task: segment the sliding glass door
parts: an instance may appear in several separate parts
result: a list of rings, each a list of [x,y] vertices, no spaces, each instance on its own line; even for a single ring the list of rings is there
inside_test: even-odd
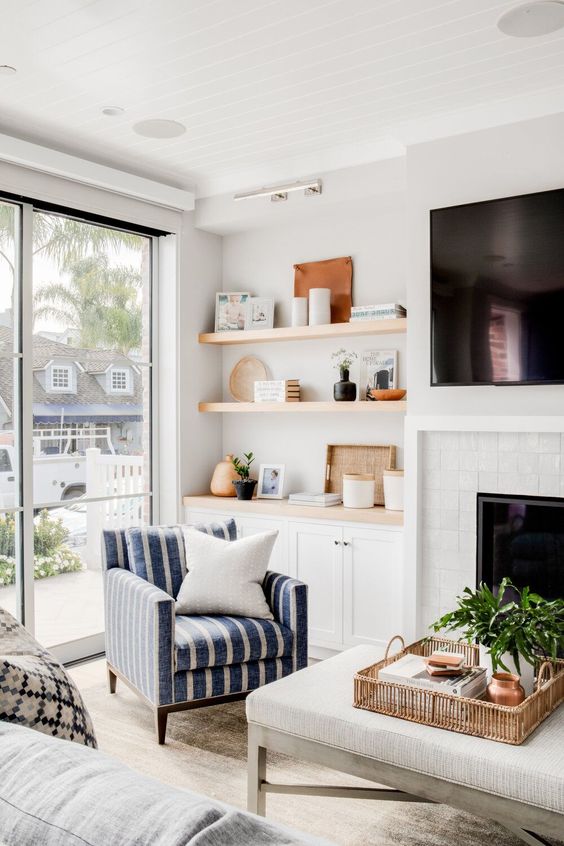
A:
[[[43,645],[55,649],[65,661],[102,651],[104,623],[101,560],[101,530],[136,525],[152,520],[152,269],[156,244],[152,237],[112,226],[99,225],[73,216],[22,206],[2,204],[0,272],[0,341],[3,346],[0,367],[0,489],[4,511],[0,515],[0,603],[26,622]]]

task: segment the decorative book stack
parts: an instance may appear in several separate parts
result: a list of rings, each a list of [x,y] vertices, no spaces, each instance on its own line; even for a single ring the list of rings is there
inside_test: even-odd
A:
[[[464,667],[463,672],[455,672],[451,675],[431,675],[428,671],[426,661],[421,655],[407,654],[393,663],[379,670],[378,679],[385,682],[393,682],[397,684],[417,687],[467,698],[479,698],[485,693],[487,683],[486,669],[479,667]]]
[[[406,318],[406,309],[401,305],[397,303],[387,303],[381,304],[362,306],[355,306],[351,308],[350,322],[366,320],[393,319]]]
[[[276,380],[254,381],[254,402],[260,402],[270,403],[277,402],[300,402],[300,382],[295,378],[290,380]]]
[[[341,504],[341,498],[340,494],[334,493],[318,493],[300,492],[289,495],[289,504],[298,505],[304,505],[318,507],[328,507]]]

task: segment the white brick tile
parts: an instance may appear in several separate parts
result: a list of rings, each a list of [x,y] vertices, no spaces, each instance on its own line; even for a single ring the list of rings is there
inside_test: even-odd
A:
[[[543,453],[555,453],[560,452],[560,433],[556,432],[557,433],[540,433],[539,440],[539,450]]]
[[[493,493],[498,491],[498,474],[495,472],[488,472],[484,471],[479,473],[479,490],[483,492],[488,492]]]
[[[458,511],[459,523],[459,529],[463,531],[476,531],[476,524],[477,520],[475,511]]]
[[[459,492],[452,490],[440,490],[440,507],[442,511],[458,511],[459,507]]]
[[[432,588],[423,586],[421,592],[421,600],[423,605],[430,606],[437,602],[439,597],[439,587]]]
[[[425,631],[427,631],[429,627],[440,615],[440,607],[437,597],[437,602],[432,605],[421,605],[421,623]]]
[[[457,491],[459,487],[459,475],[458,471],[452,470],[441,470],[440,475],[440,485],[441,489],[448,490]]]
[[[424,470],[422,476],[423,474],[423,488],[432,490],[433,489],[439,490],[441,487],[441,471],[437,470]]]
[[[560,496],[561,483],[561,479],[559,476],[551,475],[545,476],[541,475],[539,479],[539,489],[538,493],[542,496]]]
[[[469,552],[467,553],[475,552],[476,546],[476,535],[475,531],[459,531],[459,547],[458,547],[461,552]]]
[[[423,490],[421,498],[422,507],[426,509],[430,509],[437,510],[441,508],[441,492],[438,488],[434,490]]]
[[[513,432],[508,432],[504,433],[499,433],[498,442],[498,448],[500,452],[512,452],[517,451],[519,442],[519,433]]]
[[[563,455],[564,453],[564,433],[561,433],[561,445],[560,450]]]
[[[439,568],[432,567],[428,567],[425,571],[422,576],[422,588],[432,588],[437,589],[439,585],[440,581]]]
[[[498,468],[498,452],[482,451],[478,453],[478,470],[482,471],[497,472]]]
[[[460,511],[476,511],[476,491],[460,491],[459,496]]]
[[[478,473],[474,471],[459,471],[459,485],[460,491],[478,491]]]
[[[518,455],[518,464],[517,469],[518,473],[526,475],[534,474],[538,474],[539,470],[539,455],[535,453],[529,453],[525,452]]]
[[[455,591],[457,594],[462,592],[465,587],[469,586],[469,574],[462,572],[451,570],[440,570],[440,587],[450,591]]]
[[[478,448],[479,436],[477,432],[460,432],[460,449],[465,450],[476,451]]]
[[[440,529],[424,529],[422,533],[422,540],[423,548],[431,551],[443,549],[441,545],[442,542]]]
[[[439,450],[441,445],[441,432],[424,432],[423,437],[423,450]]]
[[[454,531],[458,530],[459,526],[459,514],[458,510],[442,510],[440,513],[440,528],[443,529]]]
[[[441,454],[441,470],[447,470],[447,471],[459,469],[459,452],[456,450],[452,450],[442,450],[440,456]]]
[[[497,451],[498,447],[498,433],[494,432],[480,432],[478,441],[479,445],[479,451]]]
[[[520,452],[536,452],[539,450],[540,442],[539,433],[519,433],[519,448]]]
[[[459,545],[459,533],[455,530],[450,531],[444,530],[440,530],[440,537],[441,549],[444,551],[458,551]]]
[[[460,437],[459,432],[440,432],[440,440],[441,450],[455,450],[459,449]]]
[[[539,465],[538,470],[541,475],[560,475],[562,463],[560,453],[557,454],[546,453],[539,455]]]
[[[439,470],[441,466],[441,452],[438,450],[424,450],[423,455],[423,468],[426,470]]]
[[[518,453],[516,452],[499,452],[498,459],[498,469],[500,473],[516,473],[518,468]]]
[[[510,494],[521,494],[534,493],[538,492],[538,475],[528,475],[516,473],[510,473],[508,474],[500,473],[498,477],[499,481],[499,492]]]
[[[459,454],[459,466],[460,470],[471,471],[478,471],[478,453],[469,451],[461,451]]]
[[[441,528],[441,519],[442,511],[435,509],[423,509],[422,514],[422,519],[423,529],[436,529]]]

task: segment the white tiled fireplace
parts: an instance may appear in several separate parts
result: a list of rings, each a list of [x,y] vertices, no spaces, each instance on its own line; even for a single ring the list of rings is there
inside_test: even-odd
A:
[[[441,614],[452,609],[456,595],[467,585],[475,586],[476,548],[476,492],[529,495],[564,496],[564,435],[557,432],[517,432],[427,431],[422,433],[421,450],[420,524],[421,528],[420,621],[425,628]]]

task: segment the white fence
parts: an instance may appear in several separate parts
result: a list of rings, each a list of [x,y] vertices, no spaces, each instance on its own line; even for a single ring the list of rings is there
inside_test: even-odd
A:
[[[143,524],[147,498],[136,496],[144,492],[144,456],[103,455],[99,449],[86,449],[86,499],[108,497],[106,501],[87,504],[87,535],[86,560],[89,567],[100,568],[101,531],[105,529],[124,528]]]

